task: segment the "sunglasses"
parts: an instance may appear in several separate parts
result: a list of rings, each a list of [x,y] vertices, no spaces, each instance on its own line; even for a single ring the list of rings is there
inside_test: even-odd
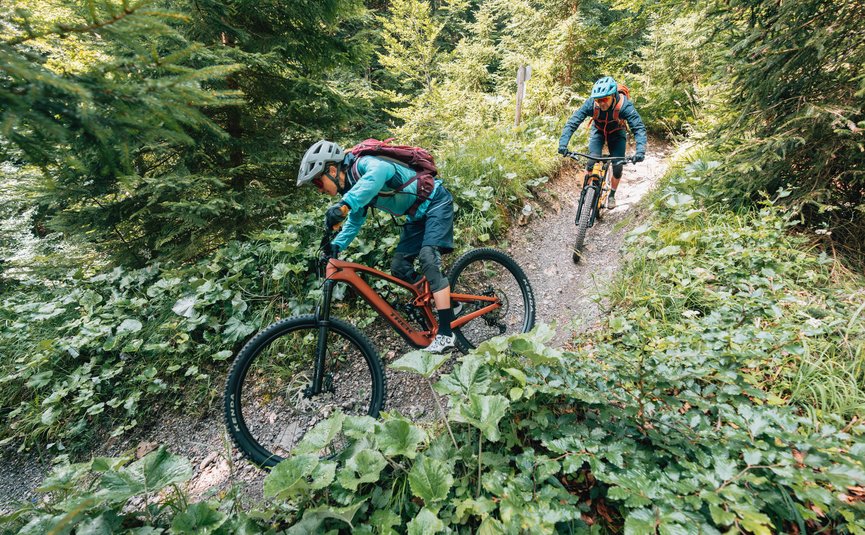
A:
[[[323,188],[323,179],[322,177],[318,177],[314,179],[313,178],[312,183],[317,189],[322,190]]]
[[[600,98],[596,98],[595,101],[600,104],[607,104],[612,102],[612,96],[607,96]]]

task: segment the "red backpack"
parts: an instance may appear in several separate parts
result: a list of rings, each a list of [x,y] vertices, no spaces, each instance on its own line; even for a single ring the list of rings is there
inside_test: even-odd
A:
[[[590,128],[592,120],[598,124],[598,128],[606,135],[627,127],[627,122],[619,117],[620,110],[624,104],[630,97],[630,92],[628,87],[622,84],[618,84],[618,93],[623,94],[625,98],[619,97],[613,109],[613,114],[612,119],[604,121],[599,121],[599,118],[601,110],[597,103],[594,104],[593,117],[589,124]]]
[[[419,147],[389,144],[395,138],[390,138],[383,141],[368,138],[348,151],[359,158],[363,156],[372,156],[392,161],[410,168],[416,172],[413,178],[395,188],[395,193],[400,192],[413,182],[417,182],[416,200],[405,214],[413,217],[419,206],[429,198],[434,188],[434,178],[438,173],[433,157],[425,150]],[[353,172],[358,176],[355,160]]]

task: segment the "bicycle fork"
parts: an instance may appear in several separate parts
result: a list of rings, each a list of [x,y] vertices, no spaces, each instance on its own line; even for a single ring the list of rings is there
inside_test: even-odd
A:
[[[587,228],[591,228],[595,221],[597,214],[596,204],[601,192],[600,183],[594,182],[582,189],[577,212],[575,218],[575,225],[579,225],[579,223],[582,211],[585,207],[585,199],[586,193],[590,188],[595,190],[596,194],[591,207],[587,207],[590,211],[590,217]]]
[[[311,384],[306,388],[305,395],[308,398],[320,394],[323,390],[325,379],[327,344],[330,323],[329,319],[330,315],[330,309],[333,291],[336,282],[329,279],[323,283],[323,293],[321,305],[315,309],[315,318],[318,329],[318,335],[316,347],[314,372]]]

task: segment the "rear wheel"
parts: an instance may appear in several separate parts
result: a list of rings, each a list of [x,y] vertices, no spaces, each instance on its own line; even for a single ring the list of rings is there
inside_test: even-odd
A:
[[[264,467],[272,467],[288,455],[312,427],[338,410],[348,415],[368,415],[377,417],[385,399],[386,382],[379,356],[367,338],[354,327],[340,320],[331,318],[328,331],[322,392],[312,395],[311,390],[319,328],[313,315],[285,319],[271,325],[248,342],[236,357],[227,381],[225,397],[225,415],[228,432],[241,452],[254,463]],[[331,445],[318,453],[323,456],[333,455],[346,445],[344,437],[338,437]]]
[[[594,187],[588,187],[586,191],[581,210],[580,217],[577,223],[577,233],[572,254],[572,259],[574,263],[578,263],[582,256],[586,233],[588,229],[592,206],[595,201],[595,191]]]
[[[451,268],[449,278],[452,293],[458,293],[498,297],[503,306],[474,319],[454,330],[457,344],[464,353],[476,347],[481,343],[496,336],[528,332],[534,326],[535,316],[535,302],[533,292],[528,279],[518,264],[508,255],[495,249],[482,248],[470,251],[459,258]],[[487,306],[488,302],[453,303],[459,309],[458,318]]]

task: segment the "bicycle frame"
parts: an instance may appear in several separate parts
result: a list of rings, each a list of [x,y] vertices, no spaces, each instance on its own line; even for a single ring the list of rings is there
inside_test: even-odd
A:
[[[591,172],[588,173],[584,180],[584,184],[582,189],[575,220],[575,225],[579,224],[580,217],[584,206],[585,196],[588,188],[593,188],[596,192],[594,206],[588,208],[591,210],[588,228],[592,228],[602,204],[606,199],[601,197],[603,181],[608,179],[608,175],[611,171],[611,166],[620,163],[627,163],[632,159],[621,157],[595,156],[579,153],[572,153],[570,152],[565,155],[577,160],[576,156],[580,156],[597,162],[602,163],[601,174],[594,172],[594,165]]]
[[[373,268],[359,264],[331,258],[327,263],[322,304],[316,313],[320,327],[326,328],[329,317],[333,289],[337,282],[343,282],[354,288],[367,303],[380,315],[388,321],[394,329],[398,333],[413,347],[422,348],[429,345],[437,333],[437,319],[433,311],[433,296],[426,278],[422,278],[418,283],[412,284]],[[406,319],[383,298],[359,275],[366,274],[399,286],[409,291],[413,297],[410,303],[420,309],[427,324],[433,327],[429,330],[415,330]],[[456,293],[451,293],[451,302],[481,302],[489,304],[473,312],[455,319],[451,324],[451,328],[458,328],[473,320],[502,306],[499,297]]]

